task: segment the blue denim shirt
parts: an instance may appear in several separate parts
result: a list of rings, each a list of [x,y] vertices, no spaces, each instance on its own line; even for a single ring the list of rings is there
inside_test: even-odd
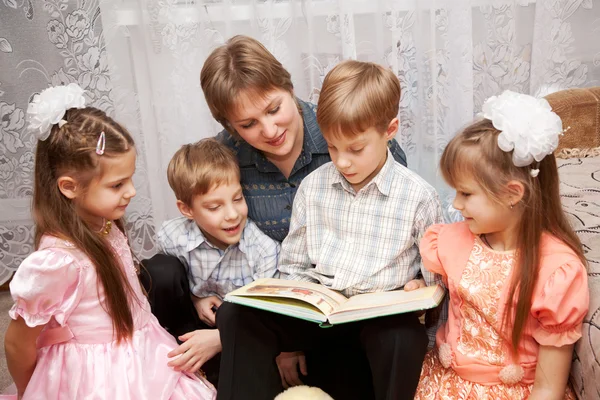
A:
[[[316,120],[316,106],[297,99],[302,108],[304,131],[303,147],[288,179],[259,151],[255,149],[244,141],[233,136],[225,130],[219,133],[216,138],[234,151],[237,156],[241,172],[241,183],[248,207],[249,216],[263,232],[275,240],[282,242],[288,233],[293,201],[298,187],[304,178],[323,164],[331,161],[327,146]],[[406,157],[396,140],[391,140],[388,145],[396,161],[406,166]]]

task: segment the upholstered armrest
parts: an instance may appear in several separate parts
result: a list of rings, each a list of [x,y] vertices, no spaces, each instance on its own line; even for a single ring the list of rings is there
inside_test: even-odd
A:
[[[546,97],[555,112],[560,116],[563,121],[563,127],[567,130],[560,140],[559,146],[555,154],[557,158],[563,158],[593,156],[600,155],[600,87],[594,87],[592,88],[570,89],[551,94]]]
[[[588,264],[588,274],[590,290],[590,311],[584,319],[582,337],[576,344],[571,374],[571,382],[580,400],[597,400],[600,389],[600,87],[593,88],[564,90],[550,95],[546,97],[553,109],[563,120],[563,127],[567,130],[560,140],[559,147],[555,153],[559,169],[561,196],[563,207],[582,243]]]

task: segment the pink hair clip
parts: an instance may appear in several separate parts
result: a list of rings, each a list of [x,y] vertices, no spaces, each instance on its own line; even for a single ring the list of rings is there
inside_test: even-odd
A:
[[[99,139],[97,143],[96,150],[96,154],[99,155],[103,155],[105,150],[105,134],[103,130],[100,135]]]

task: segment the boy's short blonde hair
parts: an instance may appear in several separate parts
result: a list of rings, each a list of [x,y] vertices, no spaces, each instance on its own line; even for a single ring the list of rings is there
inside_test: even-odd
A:
[[[398,116],[401,89],[399,80],[392,71],[375,63],[347,60],[335,66],[326,76],[322,86],[317,109],[317,121],[324,135],[340,135],[346,137],[353,137],[373,127],[380,133],[384,133],[392,120]]]
[[[236,157],[229,148],[211,137],[191,144],[184,145],[175,153],[168,166],[167,175],[169,184],[178,199],[191,208],[194,196],[205,194],[216,186],[240,181],[240,171]]]
[[[225,44],[213,50],[206,60],[202,68],[200,77],[201,85],[205,98],[213,117],[231,133],[236,133],[228,120],[233,110],[236,100],[242,91],[249,90],[253,95],[264,96],[267,92],[277,89],[282,89],[293,95],[293,86],[290,73],[283,66],[258,40],[242,35],[237,35],[228,40]]]

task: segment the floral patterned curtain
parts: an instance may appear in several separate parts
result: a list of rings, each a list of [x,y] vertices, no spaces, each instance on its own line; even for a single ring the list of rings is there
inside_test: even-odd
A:
[[[134,92],[125,93],[114,85],[109,66],[109,57],[99,2],[82,0],[76,1],[61,0],[45,1],[19,0],[0,0],[0,282],[7,281],[24,258],[33,251],[33,227],[30,210],[36,138],[27,130],[25,115],[28,103],[34,94],[51,85],[64,85],[75,81],[85,90],[86,104],[99,108],[114,116],[118,107],[128,107],[137,116]],[[129,237],[137,255],[143,258],[152,254],[155,228],[148,188],[145,155],[143,147],[138,145],[137,173],[134,177],[138,193],[128,210]],[[118,118],[130,131],[138,143],[143,143],[138,126],[138,119]]]
[[[199,86],[199,71],[209,52],[234,34],[248,34],[262,41],[291,72],[297,96],[316,103],[324,76],[339,61],[350,58],[372,61],[388,66],[398,75],[402,86],[399,141],[407,153],[409,165],[438,189],[446,207],[452,195],[437,173],[437,161],[447,141],[479,111],[485,98],[508,89],[540,96],[570,87],[600,86],[600,3],[589,0],[167,0],[0,0],[0,283],[8,278],[32,249],[32,226],[29,209],[35,141],[25,128],[24,114],[31,95],[50,85],[78,82],[85,90],[91,104],[106,111],[133,132],[138,148],[138,169],[135,177],[138,193],[128,213],[131,241],[138,255],[143,258],[153,253],[153,234],[164,219],[178,215],[166,178],[166,164],[179,145],[216,134],[221,128],[211,117]]]

